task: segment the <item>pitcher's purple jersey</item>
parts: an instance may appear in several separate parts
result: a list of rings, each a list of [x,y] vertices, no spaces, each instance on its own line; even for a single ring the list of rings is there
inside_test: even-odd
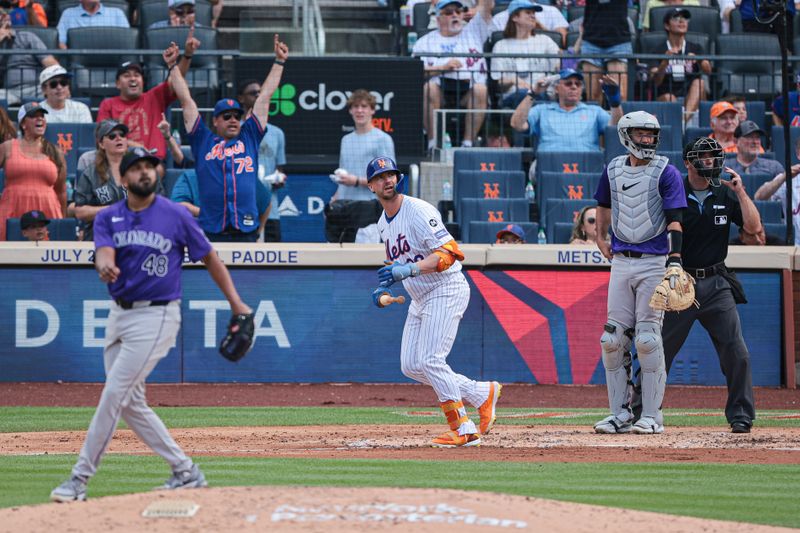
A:
[[[99,212],[94,223],[95,248],[110,247],[115,249],[115,262],[120,271],[117,281],[109,284],[109,291],[112,297],[129,301],[154,300],[173,300],[181,298],[181,268],[186,248],[191,261],[197,261],[212,251],[212,246],[187,209],[160,196],[156,196],[154,202],[145,210],[137,212],[129,210],[126,200],[120,201]]]
[[[242,125],[239,136],[227,142],[208,128],[199,116],[189,135],[193,155],[195,159],[200,197],[200,213],[198,221],[203,230],[209,233],[221,233],[231,226],[246,234],[258,229],[258,212],[255,195],[258,167],[258,151],[266,130],[252,114]]]
[[[683,179],[677,168],[669,163],[664,169],[659,178],[658,190],[662,198],[663,210],[687,208],[686,198],[683,186]],[[659,235],[641,243],[629,243],[618,239],[612,232],[611,241],[612,254],[626,251],[642,252],[647,254],[667,255],[669,250],[666,230]],[[594,197],[601,207],[611,208],[611,192],[607,168],[604,168]]]

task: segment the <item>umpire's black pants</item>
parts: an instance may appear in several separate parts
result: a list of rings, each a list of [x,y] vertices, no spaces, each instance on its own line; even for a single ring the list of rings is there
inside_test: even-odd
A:
[[[693,306],[684,311],[665,313],[662,331],[666,368],[668,374],[673,361],[683,345],[695,321],[699,321],[709,334],[717,352],[722,372],[726,379],[728,391],[728,396],[725,412],[728,423],[742,422],[750,426],[755,418],[755,414],[749,353],[742,335],[740,320],[729,284],[722,276],[714,275],[706,278],[696,280],[696,298],[700,305],[699,309]],[[641,412],[641,401],[639,395],[635,393],[633,401],[635,413]]]

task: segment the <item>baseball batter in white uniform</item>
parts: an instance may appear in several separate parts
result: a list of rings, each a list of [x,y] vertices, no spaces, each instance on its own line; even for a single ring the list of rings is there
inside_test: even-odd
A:
[[[489,433],[496,419],[495,408],[501,393],[501,385],[497,382],[481,382],[470,379],[453,371],[446,360],[455,339],[459,323],[469,303],[470,288],[461,271],[464,256],[444,225],[437,210],[427,202],[398,193],[396,189],[400,176],[394,161],[386,156],[372,159],[367,168],[368,185],[384,208],[378,227],[386,248],[387,265],[379,270],[378,275],[381,285],[373,294],[374,303],[381,308],[379,297],[389,292],[389,285],[400,280],[412,299],[404,329],[401,350],[401,370],[405,376],[432,386],[451,429],[431,441],[433,446],[449,448],[480,445],[480,435]],[[467,415],[463,400],[477,408],[480,416],[479,430]]]

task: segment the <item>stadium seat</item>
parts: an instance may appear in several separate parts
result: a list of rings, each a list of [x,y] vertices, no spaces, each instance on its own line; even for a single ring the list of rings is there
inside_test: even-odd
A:
[[[97,98],[119,95],[116,86],[116,73],[120,64],[126,61],[140,61],[139,55],[126,55],[122,56],[95,54],[90,53],[72,56],[71,63],[71,69],[73,73],[74,93]],[[137,49],[139,31],[135,28],[103,27],[85,27],[70,29],[68,33],[68,47],[75,50],[82,49],[87,50],[98,49]]]
[[[494,199],[472,198],[463,198],[459,204],[460,217],[461,235],[463,242],[471,242],[469,232],[470,222],[475,221],[497,222],[522,221],[529,221],[529,205],[526,199]]]
[[[8,109],[8,103],[6,99],[0,99],[0,107],[7,111]]]
[[[680,7],[688,10],[691,14],[690,27],[693,32],[707,34],[712,41],[717,38],[721,30],[721,21],[718,7],[681,5]],[[663,22],[664,16],[667,11],[674,9],[674,5],[651,8],[649,20],[650,31],[659,33],[664,37]]]
[[[67,176],[75,176],[78,159],[81,154],[81,148],[95,146],[94,130],[96,125],[93,123],[49,123],[45,132],[45,138],[59,148],[64,154],[67,165]]]
[[[657,54],[662,52],[665,40],[665,35],[663,31],[651,31],[649,32],[643,32],[638,36],[637,43],[637,52],[645,54]],[[712,54],[715,48],[715,42],[706,34],[691,31],[685,35],[686,41],[698,45],[704,53]]]
[[[515,171],[522,170],[522,161],[521,152],[516,150],[458,149],[454,151],[454,157],[453,170],[455,175],[462,170],[489,171]]]
[[[515,171],[504,171],[486,172],[470,170],[461,170],[455,174],[453,191],[456,204],[463,198],[523,198],[525,185],[525,174],[521,170]]]
[[[58,49],[58,33],[55,27],[25,26],[16,26],[14,31],[24,31],[37,35],[48,49]]]
[[[671,134],[671,146],[680,145],[681,141],[681,134],[683,127],[683,113],[681,104],[677,102],[660,102],[638,101],[632,101],[624,103],[624,109],[626,113],[641,110],[656,116],[661,126],[672,125]],[[662,135],[662,139],[666,136]]]
[[[731,94],[744,95],[747,99],[762,100],[769,98],[776,92],[780,90],[780,67],[777,60],[780,56],[780,46],[777,36],[773,34],[757,33],[748,33],[720,35],[717,40],[717,54],[724,56],[767,56],[776,58],[776,62],[766,61],[755,61],[747,59],[739,60],[720,60],[716,62],[717,75],[723,95]]]
[[[192,59],[191,67],[186,75],[187,82],[192,91],[192,95],[198,105],[203,106],[201,95],[207,96],[205,104],[212,105],[216,100],[216,90],[219,85],[219,64],[216,56],[202,54],[202,50],[216,50],[217,30],[212,28],[202,27],[195,27],[194,32],[195,37],[202,43],[201,47]],[[185,42],[190,28],[186,26],[149,29],[145,34],[145,48],[152,50],[165,50],[171,42]],[[160,55],[149,55],[144,58],[148,73],[147,80],[147,87],[152,88],[166,79],[167,70]]]
[[[766,116],[766,102],[757,100],[755,101],[747,101],[746,104],[748,119],[753,121],[766,131],[768,132]],[[702,100],[699,106],[699,127],[710,127],[710,110],[715,101]]]
[[[773,178],[773,176],[766,174],[748,174],[746,173],[741,175],[744,186],[747,193],[752,198],[759,187]]]
[[[51,241],[77,241],[77,236],[78,220],[74,218],[65,218],[63,219],[52,219],[48,225],[48,231]],[[20,218],[9,218],[7,221],[6,240],[11,241],[24,241],[28,240],[21,233]]]
[[[601,172],[604,167],[604,153],[598,150],[597,152],[538,152],[536,160],[536,172],[538,176],[543,172],[578,173],[582,172],[587,173]]]
[[[783,207],[781,202],[777,202],[769,200],[760,201],[756,200],[754,202],[762,218],[762,223],[766,224],[771,223],[781,223],[783,219],[782,214]]]
[[[167,198],[171,197],[172,190],[178,179],[186,170],[184,169],[167,169],[162,181],[165,191],[165,195]]]
[[[566,173],[544,172],[540,175],[537,185],[538,189],[537,196],[540,200],[540,212],[542,212],[547,199],[551,198],[570,199],[589,199],[593,198],[600,180],[601,173]]]
[[[670,163],[678,169],[683,175],[687,175],[687,170],[683,160],[682,150],[677,151],[667,151],[659,152],[659,154],[664,156],[668,158]]]
[[[785,240],[786,234],[786,224],[782,222],[780,223],[763,223],[763,225],[766,235],[776,237],[782,240]]]
[[[545,203],[545,207],[540,224],[546,228],[548,242],[554,242],[555,234],[555,224],[561,222],[573,224],[575,219],[582,208],[586,206],[596,206],[597,202],[593,199],[574,200],[566,199],[548,198]]]
[[[470,221],[468,233],[470,237],[470,243],[483,244],[488,244],[495,243],[497,232],[504,228],[510,223],[516,224],[522,227],[525,234],[526,243],[536,243],[539,225],[534,222],[498,222]]]
[[[626,148],[622,146],[619,137],[616,126],[607,126],[604,134],[605,144],[605,159],[606,163],[610,162],[614,157],[628,153]],[[679,142],[676,146],[673,135],[674,127],[670,125],[663,125],[659,141],[658,151],[671,151],[682,148]],[[680,137],[680,127],[678,133]]]
[[[784,156],[784,137],[783,126],[773,126],[771,131],[772,147],[776,159],[783,164]],[[796,145],[798,137],[800,137],[800,127],[790,127],[790,141],[791,143],[790,150],[792,158],[792,164],[796,164],[800,162],[797,157],[797,152],[793,149]]]
[[[682,149],[689,142],[697,138],[703,136],[709,136],[712,132],[711,127],[707,126],[705,127],[687,127],[685,131],[683,140],[681,146],[678,148]]]
[[[417,33],[419,37],[423,33],[428,31],[430,16],[429,11],[431,7],[430,3],[422,2],[414,5],[413,8],[413,31]]]
[[[167,4],[164,0],[144,0],[139,3],[139,27],[143,30],[147,30],[151,24],[168,19],[169,15]],[[203,26],[211,28],[212,6],[207,0],[195,0],[195,12],[196,30]],[[181,41],[176,40],[183,50],[185,39]],[[201,41],[201,49],[205,46],[205,42]]]
[[[574,223],[564,222],[556,222],[554,225],[552,240],[548,239],[548,244],[569,244]]]

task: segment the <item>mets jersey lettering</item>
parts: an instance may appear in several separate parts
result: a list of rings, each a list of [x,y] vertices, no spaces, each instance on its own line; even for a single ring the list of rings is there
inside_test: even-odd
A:
[[[403,263],[417,262],[428,256],[436,250],[453,239],[445,228],[438,211],[428,203],[413,197],[403,196],[403,200],[399,211],[390,219],[383,213],[378,222],[378,226],[382,239],[385,243],[386,259]],[[436,288],[457,280],[464,281],[460,262],[456,261],[450,268],[442,272],[432,273],[404,280],[403,286],[414,299],[420,299]]]

